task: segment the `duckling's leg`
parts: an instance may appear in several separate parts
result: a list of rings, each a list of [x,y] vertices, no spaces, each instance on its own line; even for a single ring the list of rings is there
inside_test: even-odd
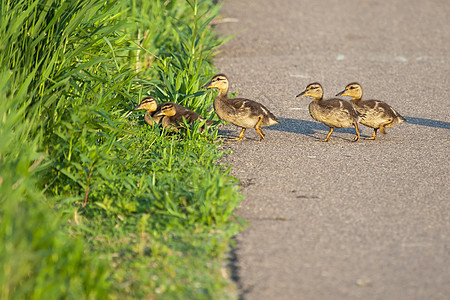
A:
[[[375,127],[372,137],[367,137],[363,139],[370,140],[375,140],[376,138],[377,129]]]
[[[261,128],[255,128],[255,129],[260,137],[260,141],[264,140],[265,136],[265,134],[263,133]]]
[[[321,140],[323,142],[328,142],[331,135],[334,130],[333,126],[332,128],[331,126],[329,132],[327,135],[325,139]]]
[[[353,122],[353,126],[355,127],[356,136],[355,137],[352,141],[353,142],[355,142],[359,140],[360,136],[360,134],[357,123],[355,122]]]
[[[260,137],[260,141],[264,140],[265,134],[263,133],[261,128],[260,127],[261,122],[262,124],[263,118],[264,117],[260,116],[258,121],[254,128],[255,128],[256,131]]]
[[[240,141],[244,139],[245,139],[244,134],[246,130],[246,128],[242,128],[242,129],[239,135],[237,140]]]

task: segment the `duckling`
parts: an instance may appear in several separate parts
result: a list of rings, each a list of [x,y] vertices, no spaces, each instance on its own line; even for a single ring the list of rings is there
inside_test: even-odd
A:
[[[378,100],[361,100],[362,96],[362,86],[358,83],[354,82],[347,85],[343,91],[335,95],[338,96],[351,96],[352,100],[350,101],[358,112],[365,115],[361,120],[360,123],[374,129],[373,136],[364,139],[375,140],[378,128],[382,134],[386,134],[385,128],[392,127],[401,123],[406,120],[406,119],[385,102]]]
[[[229,80],[224,74],[217,74],[202,88],[217,88],[219,92],[214,101],[214,109],[219,118],[242,128],[242,129],[237,139],[233,139],[239,141],[245,139],[244,134],[247,128],[254,128],[262,141],[265,136],[261,128],[265,126],[270,126],[279,123],[276,117],[263,105],[255,101],[242,98],[236,98],[232,99],[228,98]]]
[[[155,114],[158,109],[158,105],[156,99],[153,97],[149,96],[143,98],[138,106],[136,106],[133,110],[129,112],[126,116],[127,117],[134,111],[143,110],[143,109],[147,111],[144,115],[144,121],[148,124],[150,125],[159,124],[163,116],[156,116]]]
[[[154,116],[162,118],[161,123],[163,127],[168,128],[175,127],[183,124],[183,119],[185,119],[188,124],[192,124],[197,120],[203,121],[199,114],[193,111],[187,109],[181,105],[171,102],[163,103],[157,112],[156,111]],[[213,121],[207,119],[206,126],[209,126],[213,124]]]
[[[322,86],[318,83],[313,83],[308,85],[304,91],[295,97],[304,97],[309,96],[313,98],[313,100],[309,105],[309,111],[312,118],[326,125],[330,128],[329,132],[323,142],[328,142],[331,135],[335,127],[344,128],[355,126],[356,137],[351,142],[355,142],[359,140],[360,135],[357,122],[358,122],[361,116],[353,107],[351,104],[343,100],[334,98],[332,99],[323,100],[323,91]]]

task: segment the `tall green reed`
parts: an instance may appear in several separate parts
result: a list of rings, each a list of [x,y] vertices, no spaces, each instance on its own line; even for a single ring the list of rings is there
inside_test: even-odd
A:
[[[181,247],[188,258],[190,251],[205,253],[199,260],[207,260],[220,257],[229,237],[238,230],[232,221],[232,212],[240,200],[232,181],[214,164],[221,155],[213,141],[217,134],[217,128],[203,134],[193,129],[176,134],[144,125],[138,116],[125,120],[123,114],[136,104],[143,95],[152,94],[160,101],[173,101],[183,104],[209,118],[214,117],[208,108],[212,102],[211,96],[198,89],[213,72],[212,60],[215,48],[220,42],[207,27],[219,8],[208,1],[100,1],[96,0],[48,1],[1,1],[0,50],[1,107],[0,150],[1,178],[0,217],[4,226],[1,251],[14,262],[14,250],[21,236],[46,236],[44,240],[30,239],[22,244],[35,259],[32,264],[19,261],[14,267],[23,270],[23,276],[14,281],[0,273],[1,286],[7,298],[49,296],[53,297],[102,298],[109,294],[105,290],[109,282],[127,282],[130,276],[135,288],[129,290],[121,284],[112,284],[114,294],[156,297],[155,287],[163,281],[171,285],[162,295],[201,295],[208,297],[216,294],[217,282],[227,281],[217,275],[220,262],[211,267],[205,266],[194,276],[188,261],[179,262],[173,254]],[[129,257],[120,258],[117,268],[109,253],[123,246],[96,241],[109,240],[119,233],[101,226],[124,218],[128,228],[119,234],[150,236],[151,243]],[[43,279],[49,277],[49,283],[63,287],[49,294],[43,294],[47,286]],[[161,261],[166,267],[148,269],[140,266],[138,261],[144,265]],[[174,271],[184,275],[182,284],[170,275]],[[156,274],[162,278],[154,284],[149,278]],[[59,270],[50,275],[52,262]],[[203,273],[211,275],[214,280],[201,278]],[[29,226],[21,228],[18,224],[26,221]],[[40,260],[47,261],[46,265],[35,264]],[[60,284],[58,280],[65,280],[69,285]],[[105,270],[104,260],[111,265]],[[148,255],[145,247],[149,247],[152,255]],[[2,264],[9,268],[7,261],[3,259]],[[28,243],[35,244],[35,248],[27,247]],[[56,254],[61,260],[51,260]],[[42,251],[53,247],[53,252]],[[42,291],[34,295],[31,290]]]
[[[118,27],[104,25],[102,19],[111,19],[111,8],[99,1],[2,1],[0,11],[0,79],[1,116],[0,125],[0,188],[1,192],[0,203],[0,258],[0,299],[85,298],[105,298],[108,293],[105,264],[100,260],[94,261],[92,255],[85,255],[85,244],[80,238],[73,239],[65,229],[68,220],[50,209],[53,195],[44,193],[39,188],[51,184],[47,176],[59,159],[54,150],[61,145],[54,138],[60,134],[61,124],[72,126],[70,111],[74,106],[70,106],[71,87],[79,87],[76,77],[85,67],[98,64],[105,58],[97,57],[87,61],[85,52],[98,45],[99,41],[112,35]]]

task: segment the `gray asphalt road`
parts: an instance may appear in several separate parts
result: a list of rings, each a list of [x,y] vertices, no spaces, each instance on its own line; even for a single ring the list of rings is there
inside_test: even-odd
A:
[[[236,268],[242,299],[450,299],[450,169],[449,165],[450,121],[450,2],[443,0],[412,1],[408,0],[331,1],[279,0],[226,0],[222,10],[223,22],[216,26],[221,35],[237,34],[222,50],[215,62],[221,72],[227,74],[231,82],[231,91],[238,90],[238,95],[259,101],[279,117],[281,124],[266,128],[266,140],[260,143],[254,130],[247,130],[245,142],[226,145],[234,151],[224,161],[233,165],[232,174],[241,180],[246,198],[236,212],[251,224],[238,238]],[[308,112],[309,98],[294,98],[307,84],[316,81],[323,85],[326,97],[332,97],[350,82],[357,81],[363,85],[365,98],[374,98],[387,101],[410,121],[388,130],[388,134],[375,141],[350,142],[354,135],[354,129],[336,129],[328,144],[316,141],[326,136],[328,128],[312,119]],[[239,130],[230,124],[223,128],[224,135],[237,136]],[[372,130],[361,125],[362,136],[371,136]]]

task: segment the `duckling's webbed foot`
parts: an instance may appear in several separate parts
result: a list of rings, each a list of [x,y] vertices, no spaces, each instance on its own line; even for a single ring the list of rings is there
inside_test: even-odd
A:
[[[260,141],[264,140],[265,136],[265,134],[263,133],[261,128],[255,128],[255,129],[260,137]]]
[[[326,137],[327,138],[320,140],[323,142],[328,142],[332,133],[334,130],[333,126],[332,128],[331,126],[329,132]]]
[[[242,129],[238,137],[238,141],[240,141],[244,139],[244,137],[245,139],[244,134],[246,130],[246,128],[242,128]]]
[[[367,137],[363,139],[370,140],[375,140],[376,139],[376,135],[377,129],[374,129],[374,131],[372,137]]]
[[[246,130],[246,128],[242,128],[242,129],[238,137],[236,138],[231,139],[228,141],[238,141],[238,142],[243,140],[244,138],[245,140],[244,134]]]

